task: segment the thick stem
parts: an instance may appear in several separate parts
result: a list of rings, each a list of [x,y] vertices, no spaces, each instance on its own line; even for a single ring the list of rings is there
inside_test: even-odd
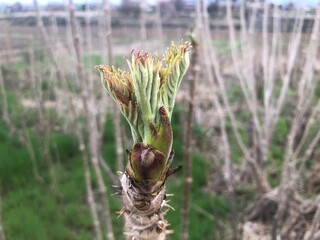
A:
[[[163,208],[167,206],[166,201],[164,181],[154,181],[156,182],[149,181],[135,182],[126,172],[120,176],[120,180],[122,191],[122,199],[124,208],[121,212],[125,218],[125,233],[127,236],[126,240],[165,240],[167,231],[166,230],[167,223],[164,218],[165,212]]]

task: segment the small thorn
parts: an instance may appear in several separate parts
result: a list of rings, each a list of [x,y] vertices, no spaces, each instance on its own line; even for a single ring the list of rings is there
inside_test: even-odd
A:
[[[121,177],[123,174],[123,172],[119,171],[116,172],[119,177]]]
[[[117,219],[123,215],[126,211],[125,208],[122,208],[121,210],[117,212],[118,216],[117,215]]]
[[[171,206],[166,203],[169,201],[164,201],[162,205],[163,207],[167,207],[174,211],[176,210]]]
[[[173,234],[173,230],[166,230],[166,234]]]
[[[112,186],[115,190],[115,191],[112,195],[112,196],[116,195],[120,196],[118,195],[122,195],[122,187],[118,185],[112,185]]]
[[[114,189],[121,192],[122,191],[122,187],[120,186],[112,186]]]
[[[166,226],[166,222],[164,221],[159,221],[157,225],[158,227],[161,231],[165,231]]]
[[[130,217],[135,213],[132,211],[127,215]]]
[[[163,214],[164,217],[167,213],[168,213],[170,209],[165,209],[167,210],[164,210],[162,214]]]
[[[111,196],[121,196],[123,194],[119,192],[114,192],[116,193],[111,194]]]

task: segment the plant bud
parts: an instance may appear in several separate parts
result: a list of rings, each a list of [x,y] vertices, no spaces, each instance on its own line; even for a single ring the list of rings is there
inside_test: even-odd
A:
[[[177,92],[183,78],[189,65],[189,50],[191,46],[189,42],[177,46],[172,43],[171,47],[167,49],[163,59],[159,59],[157,54],[150,54],[142,52],[135,53],[131,51],[131,59],[126,59],[130,69],[130,73],[118,70],[113,67],[101,65],[95,67],[100,70],[101,76],[101,80],[107,91],[116,102],[128,122],[130,126],[134,142],[133,150],[129,159],[130,163],[136,179],[156,179],[160,177],[169,158],[172,146],[172,131],[170,122]]]

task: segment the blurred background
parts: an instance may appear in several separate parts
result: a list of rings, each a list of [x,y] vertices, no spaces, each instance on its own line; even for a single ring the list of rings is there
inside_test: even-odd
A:
[[[191,64],[179,91],[172,120],[175,156],[173,166],[183,165],[183,170],[168,179],[167,190],[172,208],[167,215],[172,232],[167,239],[242,239],[257,240],[261,239],[320,240],[320,58],[319,54],[320,32],[320,16],[319,1],[253,0],[234,1],[180,0],[137,1],[131,0],[69,0],[0,0],[0,240],[124,239],[122,218],[118,217],[121,203],[112,186],[118,185],[116,172],[124,170],[127,161],[125,149],[130,149],[132,144],[129,127],[102,86],[95,65],[105,64],[128,70],[125,59],[132,50],[163,54],[171,42],[192,41]]]

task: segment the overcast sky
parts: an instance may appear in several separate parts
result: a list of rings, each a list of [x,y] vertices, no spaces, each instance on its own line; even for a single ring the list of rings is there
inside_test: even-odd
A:
[[[317,6],[320,2],[320,0],[291,0],[292,1],[288,0],[268,0],[271,2],[275,4],[287,4],[291,2],[293,2],[295,5],[300,6]]]
[[[286,4],[290,2],[292,2],[296,5],[301,6],[315,6],[320,3],[320,0],[302,0],[304,1],[298,0],[268,0],[271,2],[275,4]],[[18,1],[22,3],[31,3],[34,1],[32,0],[0,0],[0,3],[14,3]],[[41,4],[62,2],[66,2],[69,0],[39,0],[37,1]],[[75,3],[96,2],[100,0],[74,0]],[[111,4],[118,4],[122,1],[120,0],[110,0]],[[147,0],[150,2],[154,2],[157,0]]]

